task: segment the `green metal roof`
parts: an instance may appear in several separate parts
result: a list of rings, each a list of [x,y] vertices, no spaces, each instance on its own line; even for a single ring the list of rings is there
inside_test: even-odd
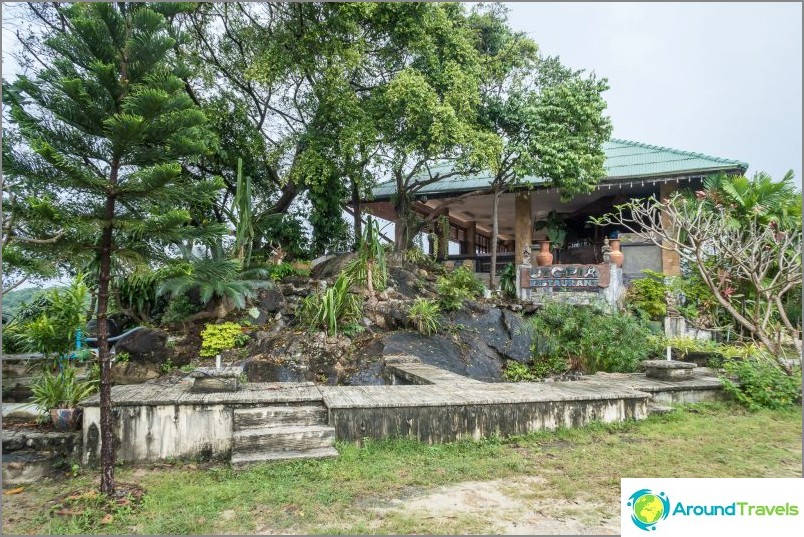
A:
[[[602,145],[607,159],[604,164],[607,174],[600,182],[613,182],[629,179],[656,178],[689,175],[705,175],[721,171],[738,171],[743,174],[748,168],[748,164],[740,161],[619,139],[612,139]],[[490,186],[492,178],[489,172],[464,176],[454,176],[428,185],[417,191],[418,194],[443,194],[474,190]],[[374,199],[385,199],[394,194],[396,189],[393,181],[378,184],[373,190]],[[442,164],[430,167],[433,173],[450,171],[450,164]],[[527,177],[526,181],[534,185],[545,184],[548,180],[536,177]]]

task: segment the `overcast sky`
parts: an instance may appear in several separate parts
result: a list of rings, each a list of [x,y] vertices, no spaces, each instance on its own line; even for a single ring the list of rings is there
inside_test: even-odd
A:
[[[750,166],[748,175],[764,170],[777,179],[792,167],[800,186],[802,166],[802,5],[798,3],[508,3],[511,26],[532,36],[547,55],[559,55],[568,66],[590,70],[609,79],[610,89],[606,94],[615,137],[746,161]]]
[[[798,3],[572,3],[510,2],[510,24],[534,37],[545,54],[558,55],[569,66],[591,70],[608,79],[611,89],[605,94],[616,137],[749,162],[749,176],[760,169],[779,179],[791,167],[801,185],[802,157],[802,5]],[[4,49],[14,41],[6,19],[3,34]]]

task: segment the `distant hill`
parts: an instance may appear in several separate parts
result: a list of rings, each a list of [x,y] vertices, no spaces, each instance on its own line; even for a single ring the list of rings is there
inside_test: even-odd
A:
[[[14,316],[21,305],[34,297],[39,292],[43,289],[36,287],[29,288],[14,290],[2,296],[2,311],[3,317],[7,319]]]

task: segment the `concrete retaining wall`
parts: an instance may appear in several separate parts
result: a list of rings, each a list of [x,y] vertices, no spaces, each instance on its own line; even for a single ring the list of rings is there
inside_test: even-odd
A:
[[[491,405],[398,407],[352,408],[330,408],[329,423],[336,428],[336,435],[339,440],[351,441],[360,444],[364,438],[381,439],[399,437],[408,437],[432,444],[449,442],[469,438],[476,440],[493,435],[505,436],[530,433],[540,430],[553,430],[560,427],[579,427],[595,421],[612,422],[645,418],[647,414],[647,399],[619,399],[613,400],[579,401],[554,401]]]
[[[217,404],[213,405],[149,405],[117,407],[113,409],[114,423],[114,434],[117,441],[117,461],[140,461],[173,458],[228,458],[231,452],[233,428],[233,406]],[[100,454],[99,429],[100,407],[88,407],[84,409],[83,438],[85,447],[83,463],[93,464],[99,460]]]

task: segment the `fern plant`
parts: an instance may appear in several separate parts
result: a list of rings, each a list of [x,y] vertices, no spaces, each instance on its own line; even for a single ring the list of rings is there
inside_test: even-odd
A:
[[[339,276],[333,285],[324,290],[310,295],[303,300],[297,312],[297,318],[301,324],[307,325],[310,329],[321,328],[327,331],[328,335],[337,335],[339,325],[350,323],[359,319],[362,313],[362,303],[360,297],[350,292],[352,283],[350,275],[345,273]]]

